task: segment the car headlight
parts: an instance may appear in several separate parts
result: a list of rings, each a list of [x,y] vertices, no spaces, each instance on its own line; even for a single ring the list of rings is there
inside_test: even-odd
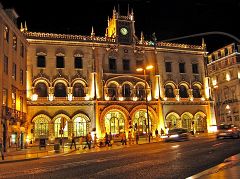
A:
[[[169,138],[176,138],[180,136],[177,134],[173,134],[175,135],[170,135]]]

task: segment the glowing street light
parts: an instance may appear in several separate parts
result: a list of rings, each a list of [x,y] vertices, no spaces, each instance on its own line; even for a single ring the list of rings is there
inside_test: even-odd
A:
[[[146,108],[147,114],[148,128],[148,134],[149,144],[150,142],[150,128],[149,119],[148,104],[147,89],[147,83],[146,74],[146,70],[147,70],[151,71],[149,70],[153,69],[153,65],[149,65],[144,68],[137,68],[136,71],[139,72],[143,71],[144,75],[145,85],[145,94]]]

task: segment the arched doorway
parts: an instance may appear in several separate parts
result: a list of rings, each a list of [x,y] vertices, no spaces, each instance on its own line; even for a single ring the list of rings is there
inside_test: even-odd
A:
[[[60,115],[58,115],[53,119],[54,123],[54,136],[57,138],[64,137],[68,137],[68,117],[65,117],[65,114],[64,116]]]
[[[165,124],[166,123],[165,125],[167,126],[164,126],[170,128],[168,129],[178,128],[182,127],[182,126],[181,122],[180,117],[177,113],[173,112],[169,113],[166,117],[166,120]]]
[[[207,131],[207,126],[206,115],[202,112],[197,112],[194,116],[194,125],[196,132],[203,132]]]
[[[147,114],[146,110],[141,110],[137,111],[134,115],[133,120],[134,130],[138,131],[141,134],[139,135],[147,134],[148,130],[148,124],[149,126],[149,130],[152,131],[152,119],[150,113],[149,114],[149,125],[148,123]]]
[[[192,129],[192,123],[193,115],[191,113],[187,112],[186,112],[181,115],[182,127],[188,130],[189,131],[193,130]]]
[[[32,121],[34,124],[34,136],[36,139],[41,138],[48,138],[49,136],[49,128],[50,118],[47,116],[43,114],[36,116]]]
[[[86,135],[88,131],[90,120],[86,115],[82,114],[78,114],[74,116],[73,119],[73,133],[74,133],[76,137],[86,136]]]
[[[105,115],[104,120],[105,128],[105,132],[110,133],[111,131],[111,134],[120,134],[120,132],[124,132],[125,130],[125,122],[124,115],[120,112],[116,110],[111,110],[113,111],[110,111]]]

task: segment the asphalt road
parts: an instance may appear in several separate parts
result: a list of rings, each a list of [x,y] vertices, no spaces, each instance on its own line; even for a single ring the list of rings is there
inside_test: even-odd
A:
[[[55,158],[48,158],[22,162],[0,164],[0,178],[45,178],[65,178],[115,178],[162,178],[166,179],[170,178],[179,179],[188,177],[222,162],[225,159],[240,152],[240,139],[231,139],[217,140],[212,137],[204,138],[197,138],[182,142],[173,142],[163,143],[165,142],[138,145],[124,146],[123,148],[98,152],[64,156]]]

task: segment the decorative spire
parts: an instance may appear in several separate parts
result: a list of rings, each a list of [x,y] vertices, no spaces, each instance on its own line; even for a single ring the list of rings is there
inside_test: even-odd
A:
[[[110,23],[109,15],[107,21],[108,21],[108,25],[109,27]]]
[[[202,38],[202,49],[205,50],[206,50],[206,44],[204,38]]]
[[[131,10],[130,19],[133,20],[134,20],[134,18],[133,7]]]
[[[25,25],[24,30],[27,31],[28,30],[27,27],[26,21],[25,22],[25,23],[24,27]]]
[[[129,5],[128,3],[127,15],[129,16],[130,12],[129,14]]]
[[[142,31],[141,30],[141,35],[140,44],[143,44],[144,42],[144,36]]]
[[[23,32],[24,32],[24,30],[22,22],[21,23],[20,31]]]
[[[91,36],[95,36],[94,29],[92,25],[92,27]]]

